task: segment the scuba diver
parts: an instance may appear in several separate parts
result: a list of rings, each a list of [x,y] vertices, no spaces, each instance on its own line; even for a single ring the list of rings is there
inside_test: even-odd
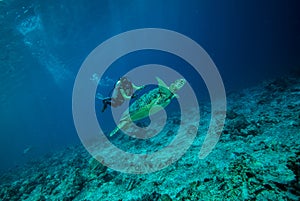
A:
[[[133,97],[134,90],[138,90],[144,88],[144,86],[141,86],[139,87],[135,85],[126,77],[121,77],[115,85],[112,96],[110,97],[104,98],[102,99],[103,105],[102,111],[100,112],[104,112],[108,105],[112,106],[113,107],[117,107],[121,105],[127,100]]]

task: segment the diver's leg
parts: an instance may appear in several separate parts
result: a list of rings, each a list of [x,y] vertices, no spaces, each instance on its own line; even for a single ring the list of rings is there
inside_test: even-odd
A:
[[[102,100],[103,104],[103,108],[102,108],[101,112],[104,112],[107,107],[107,105],[111,105],[111,98],[107,98]]]
[[[124,100],[125,99],[119,99],[121,98],[117,99],[113,98],[111,100],[111,106],[113,107],[117,107],[123,104]]]
[[[108,104],[104,103],[101,111],[103,113],[107,107],[107,105]]]

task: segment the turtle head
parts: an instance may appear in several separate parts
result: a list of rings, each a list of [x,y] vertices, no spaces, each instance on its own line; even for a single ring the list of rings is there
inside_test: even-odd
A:
[[[177,80],[173,83],[170,85],[169,90],[173,93],[180,89],[185,85],[186,81],[185,79],[179,79]]]

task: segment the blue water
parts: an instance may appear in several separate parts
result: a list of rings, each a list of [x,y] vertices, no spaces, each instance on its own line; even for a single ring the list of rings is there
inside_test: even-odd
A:
[[[179,32],[189,37],[201,45],[211,57],[220,71],[227,92],[235,91],[255,84],[261,81],[284,74],[300,66],[300,19],[298,15],[299,5],[298,1],[264,1],[240,1],[236,0],[222,1],[200,1],[158,0],[148,1],[128,0],[124,1],[92,0],[88,1],[84,0],[39,1],[3,0],[0,4],[1,62],[0,73],[0,111],[0,157],[1,161],[0,170],[6,170],[42,155],[72,145],[80,143],[72,120],[72,101],[71,96],[75,77],[82,63],[91,51],[101,43],[113,36],[126,31],[139,28],[163,28]],[[207,98],[205,87],[198,76],[193,77],[191,69],[181,67],[186,64],[181,60],[171,55],[156,51],[145,51],[128,55],[113,63],[116,67],[106,73],[109,79],[107,86],[101,86],[99,90],[104,93],[109,93],[114,83],[122,74],[136,66],[155,62],[164,65],[171,66],[186,75],[191,83],[200,83],[193,85],[203,99]]]

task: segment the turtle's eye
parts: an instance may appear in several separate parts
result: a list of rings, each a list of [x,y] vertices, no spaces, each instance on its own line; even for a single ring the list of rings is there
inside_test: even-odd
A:
[[[185,80],[181,79],[180,80],[178,84],[181,88],[185,83]]]

